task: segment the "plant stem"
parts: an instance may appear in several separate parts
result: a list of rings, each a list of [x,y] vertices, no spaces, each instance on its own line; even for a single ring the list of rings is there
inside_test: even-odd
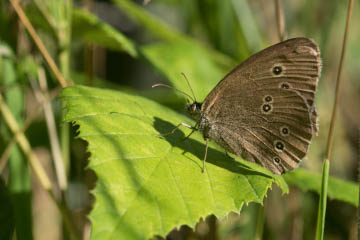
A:
[[[259,240],[263,239],[263,235],[264,219],[264,205],[259,205],[258,212],[257,223],[256,227],[255,240]],[[265,205],[265,202],[264,203]]]
[[[55,75],[62,87],[66,87],[68,85],[63,75],[62,75],[54,61],[48,52],[44,44],[26,16],[24,12],[20,6],[17,0],[10,0],[10,2],[18,15],[21,21],[22,22],[32,38],[51,69]]]
[[[62,215],[66,226],[71,235],[73,239],[81,239],[80,235],[75,226],[72,222],[70,215],[67,208],[57,200],[55,196],[52,188],[53,186],[49,178],[37,157],[32,150],[30,145],[27,139],[24,134],[20,132],[20,128],[17,123],[14,117],[3,100],[3,99],[0,93],[0,111],[3,116],[5,122],[16,138],[16,140],[24,153],[30,164],[32,170],[33,170],[43,189],[45,189],[58,208]]]
[[[34,171],[34,172],[38,178],[41,184],[44,189],[48,190],[52,188],[52,185],[45,171],[42,167],[36,156],[33,152],[28,141],[24,135],[24,134],[19,131],[20,129],[15,119],[7,106],[3,100],[2,96],[0,94],[0,112],[2,113],[5,122],[16,137],[16,139],[24,153],[29,161],[30,165]]]
[[[12,138],[9,142],[0,158],[0,175],[5,167],[11,152],[12,148],[16,142],[16,136],[19,134],[23,134],[30,126],[34,119],[38,116],[42,109],[41,106],[42,105],[53,100],[58,94],[60,90],[60,87],[53,89],[41,102],[39,102],[34,108],[35,110],[31,112],[25,121],[21,129]]]
[[[327,193],[328,179],[329,177],[330,159],[333,145],[334,135],[335,122],[340,93],[341,76],[345,54],[346,47],[347,43],[349,26],[352,13],[353,0],[349,0],[348,10],[344,36],[343,43],[340,60],[337,77],[335,93],[335,98],[329,131],[328,138],[326,154],[323,165],[322,178],[322,183],[320,196],[319,203],[318,216],[316,234],[316,240],[322,240],[324,236],[324,230],[326,209]]]
[[[274,0],[275,2],[275,12],[276,16],[277,28],[278,32],[279,40],[282,41],[285,39],[285,23],[283,10],[281,0]]]
[[[59,55],[59,62],[61,71],[65,78],[66,79],[70,79],[70,56],[71,52],[70,48],[71,38],[71,24],[72,4],[72,0],[64,0],[64,12],[62,15],[63,17],[62,21],[65,23],[61,24],[62,27],[58,31],[59,44],[61,51]],[[70,163],[70,125],[67,123],[61,125],[61,149],[64,164],[68,170]]]
[[[44,111],[45,120],[48,131],[50,141],[51,151],[53,158],[56,175],[60,189],[65,191],[67,188],[67,182],[66,175],[62,158],[61,153],[58,135],[56,127],[55,117],[50,102],[45,100],[48,93],[47,83],[45,70],[41,66],[38,70],[38,77],[39,83],[41,90],[37,86],[33,86],[35,96],[38,100],[38,102],[42,102],[44,103],[42,107]]]
[[[319,202],[318,215],[317,224],[316,235],[316,239],[321,240],[323,239],[324,235],[325,218],[327,201],[327,193],[328,183],[329,171],[330,163],[328,159],[326,159],[323,163],[322,182],[320,195]]]
[[[354,0],[349,0],[349,5],[348,10],[347,21],[346,23],[344,36],[342,49],[341,54],[338,71],[336,84],[335,95],[335,99],[331,119],[328,137],[326,156],[325,160],[326,159],[330,159],[331,154],[333,145],[334,135],[335,123],[337,110],[339,99],[340,93],[341,73],[342,73],[343,65],[347,43],[349,26],[352,13],[353,1]]]

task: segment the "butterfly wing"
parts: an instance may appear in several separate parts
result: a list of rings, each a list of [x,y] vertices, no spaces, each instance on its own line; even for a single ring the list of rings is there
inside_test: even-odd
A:
[[[317,116],[314,104],[314,98],[321,69],[321,62],[319,49],[312,40],[305,38],[295,38],[276,44],[250,57],[231,72],[212,90],[203,103],[202,112],[206,117],[210,127],[208,134],[210,138],[214,140],[228,150],[244,157],[248,160],[259,163],[273,172],[279,174],[297,167],[307,152],[312,136],[318,132],[317,123]]]

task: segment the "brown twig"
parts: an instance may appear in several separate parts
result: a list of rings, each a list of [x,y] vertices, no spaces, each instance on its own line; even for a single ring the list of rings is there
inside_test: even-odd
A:
[[[331,154],[333,145],[334,135],[335,122],[336,118],[336,114],[339,102],[340,90],[341,76],[345,54],[346,47],[348,38],[348,34],[353,5],[354,0],[350,0],[349,3],[346,23],[342,49],[338,71],[336,83],[335,95],[335,99],[331,119],[329,130],[327,146],[326,157],[324,161],[329,161]]]
[[[45,46],[33,27],[20,6],[18,2],[18,0],[10,0],[10,2],[18,15],[21,21],[24,25],[27,30],[42,54],[46,61],[58,80],[60,84],[63,88],[67,86],[68,86],[68,84],[65,80],[62,74],[58,68],[54,61],[48,52]]]
[[[279,40],[282,41],[285,39],[285,23],[283,10],[281,2],[281,0],[274,0],[275,2],[275,10],[276,18],[277,28],[278,32]]]

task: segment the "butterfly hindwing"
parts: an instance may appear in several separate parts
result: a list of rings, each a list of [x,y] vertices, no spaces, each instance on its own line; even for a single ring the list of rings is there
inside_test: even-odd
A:
[[[210,127],[209,137],[238,155],[242,155],[250,161],[257,162],[275,173],[280,174],[287,170],[295,169],[307,152],[312,136],[317,133],[317,116],[314,104],[314,99],[321,68],[321,63],[319,49],[313,41],[305,38],[295,38],[280,43],[270,47],[254,55],[238,66],[217,85],[204,101],[202,108],[202,113],[206,117]]]

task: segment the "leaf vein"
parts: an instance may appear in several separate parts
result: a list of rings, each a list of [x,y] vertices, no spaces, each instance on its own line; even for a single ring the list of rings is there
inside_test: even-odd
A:
[[[165,158],[160,158],[160,159],[156,166],[146,180],[144,180],[136,192],[136,193],[133,199],[136,199],[140,192],[143,188],[144,186],[147,182],[152,176],[156,171],[160,164],[164,159]],[[110,239],[112,239],[113,234],[114,236],[115,230],[116,230],[118,225],[120,224],[122,219],[130,208],[131,204],[130,204],[126,210],[120,215],[117,221],[114,225],[114,227],[110,235],[111,236]],[[171,146],[165,155],[165,156],[171,151],[172,147]],[[136,201],[131,201],[131,203],[134,203]]]
[[[253,192],[256,196],[259,201],[261,201],[261,199],[256,190],[255,189],[255,188],[249,179],[247,175],[244,175],[247,181],[251,187],[251,188],[253,191]]]
[[[209,182],[210,190],[212,197],[213,203],[216,210],[217,210],[217,207],[215,199],[213,189],[213,185],[209,174],[206,170]]]
[[[180,189],[177,181],[176,180],[175,175],[174,177],[173,171],[169,162],[170,161],[166,161],[169,167],[171,175],[175,183],[175,185],[180,195],[185,207],[187,215],[189,221],[191,221],[190,211],[188,206],[184,198],[183,194]]]
[[[112,158],[104,160],[100,162],[94,163],[91,164],[92,167],[97,166],[108,163],[112,161],[121,160],[123,159],[128,160],[147,159],[154,158],[159,158],[159,156],[142,156],[140,157],[128,157],[116,158]]]

